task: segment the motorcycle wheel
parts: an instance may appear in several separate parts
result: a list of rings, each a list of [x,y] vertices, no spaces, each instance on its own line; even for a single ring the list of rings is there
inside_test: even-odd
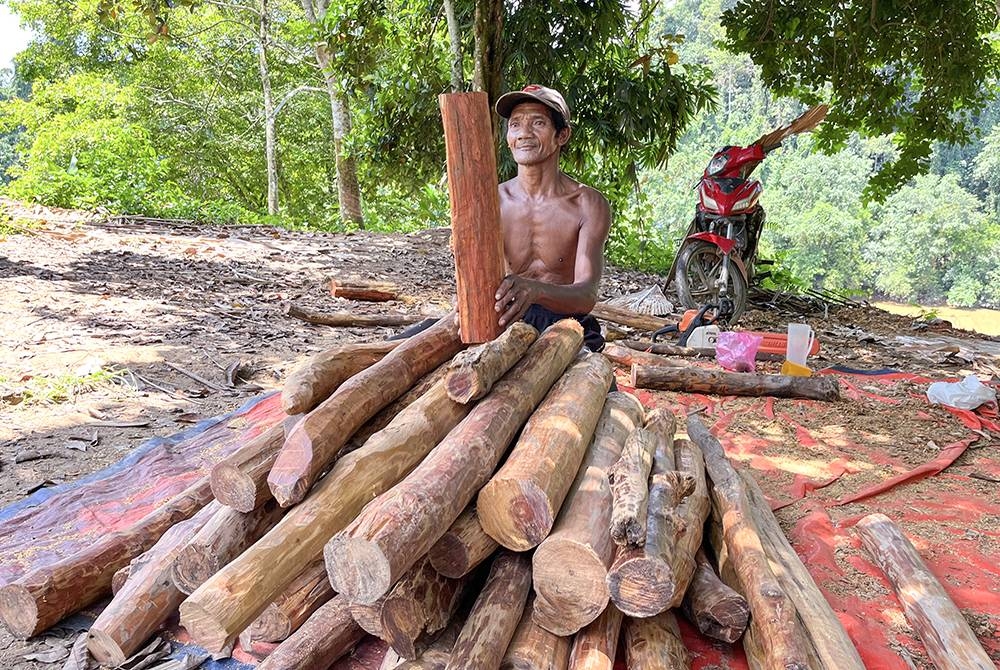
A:
[[[677,259],[675,277],[677,292],[681,303],[687,309],[696,309],[707,304],[718,304],[720,295],[716,282],[722,270],[723,253],[719,247],[703,240],[694,240],[683,247]],[[746,279],[735,264],[731,264],[727,284],[727,295],[733,306],[733,312],[729,317],[729,321],[735,322],[745,310],[748,292]]]

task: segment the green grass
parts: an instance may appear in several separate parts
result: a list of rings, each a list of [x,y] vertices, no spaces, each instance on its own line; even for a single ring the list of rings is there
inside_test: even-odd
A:
[[[0,376],[0,405],[26,405],[54,404],[70,401],[82,394],[102,389],[121,388],[127,385],[125,379],[128,370],[109,370],[101,369],[84,375],[70,374],[54,376],[41,375],[22,380],[15,380]]]

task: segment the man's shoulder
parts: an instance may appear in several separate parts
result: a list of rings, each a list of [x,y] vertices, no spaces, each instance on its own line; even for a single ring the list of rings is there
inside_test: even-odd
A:
[[[561,172],[565,192],[574,195],[589,204],[607,203],[606,197],[598,190],[586,184],[576,180]]]

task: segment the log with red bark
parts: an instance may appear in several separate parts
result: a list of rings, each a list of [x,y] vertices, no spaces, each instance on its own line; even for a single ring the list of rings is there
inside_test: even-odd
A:
[[[534,615],[536,623],[558,635],[570,635],[593,621],[608,604],[609,594],[606,584],[607,570],[613,559],[614,545],[607,530],[611,515],[611,495],[607,472],[611,465],[618,460],[625,440],[636,427],[642,424],[643,407],[632,394],[614,392],[609,394],[584,461],[551,533],[534,551],[532,576],[536,597]]]
[[[690,666],[689,654],[683,642],[675,616],[672,612],[666,611],[652,617],[644,618],[626,618],[624,625],[624,637],[625,667],[629,670],[687,670]]]
[[[358,626],[350,614],[347,600],[342,596],[336,596],[316,610],[289,638],[285,640],[258,666],[258,670],[327,670],[334,661],[348,653],[365,635],[364,631]]]
[[[500,223],[500,210],[493,126],[487,95],[483,92],[443,94],[439,96],[444,132],[451,213],[452,245],[455,259],[458,308],[461,321],[462,342],[481,343],[496,338],[501,332],[495,307],[495,294],[506,273],[503,240]]]
[[[479,670],[496,670],[522,616],[531,587],[531,564],[529,556],[502,551],[495,558],[485,583],[475,602],[454,646],[451,657],[446,666],[446,670],[466,670],[472,668]]]
[[[805,634],[798,621],[794,604],[782,588],[772,570],[753,521],[754,517],[741,479],[728,459],[720,442],[711,434],[697,415],[690,415],[687,421],[688,436],[702,449],[706,470],[713,484],[711,494],[715,516],[721,520],[721,528],[727,559],[732,567],[739,591],[747,598],[751,613],[751,626],[755,626],[766,658],[766,667],[784,670],[804,670],[809,667],[809,647]]]
[[[782,587],[795,604],[799,619],[809,638],[819,662],[825,670],[864,670],[864,665],[856,648],[823,594],[814,581],[782,530],[756,480],[748,473],[742,470],[741,475],[754,517],[754,523],[765,551],[769,555],[771,567]]]
[[[530,598],[525,607],[521,619],[500,664],[500,670],[562,670],[567,667],[570,653],[571,638],[557,636],[534,623],[532,615],[534,598]]]
[[[894,522],[882,513],[867,515],[858,522],[855,529],[873,562],[883,571],[901,604],[907,619],[924,644],[930,659],[939,670],[991,670],[996,667],[965,619],[934,574],[930,571],[911,542]]]
[[[666,449],[672,459],[672,448],[673,436],[676,429],[676,421],[669,412],[659,409],[651,411],[643,429],[636,429],[626,441],[619,459],[608,471],[613,501],[610,528],[611,536],[618,545],[643,546],[646,537],[648,490],[648,480],[654,456],[658,449]]]
[[[112,577],[111,587],[112,595],[117,594],[124,585],[130,575],[131,569],[131,563],[117,570]]]
[[[618,366],[631,370],[634,365],[677,367],[684,364],[653,353],[638,351],[626,347],[613,344],[607,344],[601,353]]]
[[[484,530],[502,545],[516,551],[524,551],[536,546],[549,534],[583,459],[604,405],[613,374],[611,364],[599,354],[584,352],[569,368],[553,387],[526,424],[517,443],[503,465],[477,495],[477,513]]]
[[[292,415],[309,412],[324,400],[346,380],[377,362],[402,343],[402,340],[379,342],[342,344],[317,354],[286,377],[281,396],[281,405],[287,414]]]
[[[171,574],[175,558],[187,543],[223,506],[217,502],[212,502],[189,519],[179,522],[167,530],[153,546],[132,564],[129,577],[123,586],[90,627],[87,639],[87,647],[94,659],[105,665],[118,666],[140,649],[149,638],[176,610],[185,595],[172,583]]]
[[[439,444],[408,477],[365,508],[364,512],[330,542],[326,550],[327,565],[335,590],[347,594],[354,602],[371,603],[382,597],[407,569],[433,545],[468,505],[477,491],[485,484],[519,429],[579,350],[582,343],[582,329],[577,321],[566,318],[547,329],[530,348],[522,360],[473,408],[468,417]]]
[[[353,376],[339,387],[337,391],[300,421],[291,432],[274,462],[267,480],[273,495],[284,508],[300,501],[323,472],[332,464],[350,436],[377,412],[407,391],[420,378],[450,358],[462,348],[456,329],[456,320],[453,313],[426,330],[411,337],[377,363]]]
[[[285,440],[285,427],[279,423],[253,439],[216,464],[211,471],[211,485],[213,493],[217,500],[239,512],[249,513],[261,506],[273,497],[267,484],[267,476]]]
[[[400,295],[400,289],[392,282],[368,280],[345,277],[335,277],[330,279],[330,292],[332,297],[371,302],[384,302],[398,299]]]
[[[27,638],[37,634],[53,625],[67,615],[78,611],[109,594],[114,573],[154,545],[167,530],[177,523],[193,516],[213,499],[208,478],[203,477],[132,525],[99,538],[86,548],[56,563],[35,569],[15,581],[0,588],[0,618],[15,636]]]
[[[691,367],[672,367],[633,365],[630,381],[635,388],[641,388],[692,393],[707,393],[721,395],[767,396],[785,398],[800,398],[824,401],[837,401],[840,397],[839,383],[835,377],[824,375],[809,377],[730,372]]]
[[[453,359],[446,374],[446,386],[449,396],[455,401],[465,403],[480,399],[487,394],[497,380],[519,360],[538,335],[538,330],[524,322],[516,322],[496,339],[459,353]]]
[[[184,594],[190,594],[209,578],[261,537],[279,521],[284,512],[273,499],[247,514],[221,504],[212,518],[180,549],[175,558],[172,570],[172,579],[175,586]]]
[[[373,314],[358,314],[344,311],[332,312],[319,312],[290,303],[284,306],[285,315],[313,324],[335,327],[393,327],[411,325],[425,319],[425,315],[413,314],[389,314],[385,313]]]
[[[241,644],[245,649],[249,649],[247,642],[261,641],[266,642],[279,642],[286,639],[293,633],[320,607],[335,595],[326,575],[325,566],[322,560],[317,560],[311,564],[294,579],[285,590],[241,635]]]
[[[341,452],[341,456],[348,452],[361,447],[371,436],[384,428],[401,412],[412,404],[444,378],[450,362],[445,362],[419,379],[411,388],[398,398],[378,412],[354,433]]]
[[[696,567],[682,604],[682,610],[687,618],[703,635],[731,644],[742,636],[747,627],[750,612],[746,599],[720,579],[704,551],[700,548],[696,555]]]
[[[496,551],[500,544],[486,533],[479,522],[475,507],[470,505],[428,551],[428,557],[435,569],[441,574],[447,577],[456,578],[466,575]]]
[[[304,501],[288,512],[271,531],[195,591],[180,607],[182,623],[197,643],[211,651],[223,649],[277,598],[305,566],[322,556],[324,544],[355,517],[365,504],[400,480],[469,412],[470,407],[450,401],[441,382],[426,394],[402,412],[384,429],[369,439],[365,446],[341,458]]]
[[[572,644],[568,670],[610,670],[614,668],[623,615],[615,606],[609,605],[600,616],[577,633]]]
[[[667,319],[639,313],[629,309],[604,303],[597,303],[591,311],[592,315],[600,319],[627,326],[643,332],[654,331],[677,322],[675,319]]]

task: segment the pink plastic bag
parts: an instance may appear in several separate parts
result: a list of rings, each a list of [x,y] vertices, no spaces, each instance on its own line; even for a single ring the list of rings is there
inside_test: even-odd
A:
[[[763,338],[762,336],[741,332],[724,331],[719,333],[716,345],[716,360],[725,369],[738,372],[753,372],[755,368],[755,357]]]

